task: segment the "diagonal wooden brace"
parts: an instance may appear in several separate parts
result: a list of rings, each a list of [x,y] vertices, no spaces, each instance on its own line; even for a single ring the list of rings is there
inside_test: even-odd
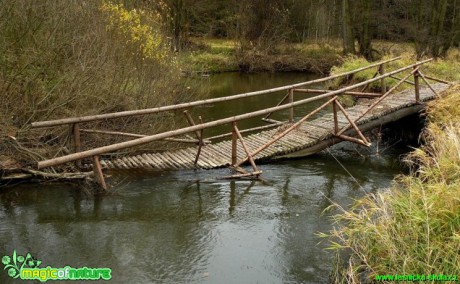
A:
[[[403,78],[396,84],[392,87],[382,96],[379,99],[372,103],[372,105],[357,118],[356,117],[355,122],[359,121],[362,118],[374,108],[387,97],[411,76],[416,72],[418,71],[419,67],[417,67],[409,74]],[[336,135],[340,135],[342,134],[352,126],[350,122],[349,124],[341,129]]]
[[[105,190],[107,190],[108,189],[104,176],[102,172],[102,168],[100,162],[100,157],[96,155],[97,156],[93,156],[93,168],[94,174],[100,186]]]
[[[268,142],[257,149],[251,154],[251,156],[255,156],[256,155],[267,148],[274,143],[282,138],[297,127],[306,120],[320,111],[338,98],[335,95],[334,97],[326,102],[322,105],[305,116],[285,130],[281,133],[274,137]],[[239,166],[244,163],[249,159],[247,158],[244,159],[233,165],[235,166]]]
[[[190,114],[187,110],[184,110],[183,112],[190,126],[195,126],[195,123],[193,119]],[[200,131],[195,131],[196,138],[199,140],[201,140],[200,133]]]
[[[334,102],[339,108],[342,112],[346,118],[355,130],[360,137],[363,142],[362,144],[367,145],[365,146],[370,146],[371,144],[364,136],[357,126],[350,117],[346,111],[343,107],[338,100],[334,100],[336,101]],[[337,136],[340,137],[340,135]]]
[[[239,139],[242,146],[247,155],[247,159],[249,159],[249,161],[252,167],[254,172],[258,172],[259,171],[254,161],[253,157],[250,152],[246,145],[242,136],[238,129],[236,122],[233,122],[232,125],[234,131]]]
[[[426,78],[419,69],[418,74],[427,85],[434,94],[439,98],[440,96],[438,92],[436,92],[429,82],[428,82]]]

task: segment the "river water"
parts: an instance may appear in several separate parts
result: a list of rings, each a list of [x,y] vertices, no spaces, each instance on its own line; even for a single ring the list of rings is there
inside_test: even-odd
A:
[[[335,254],[324,249],[326,245],[315,234],[332,229],[330,216],[337,211],[323,212],[332,202],[347,207],[353,199],[389,186],[395,175],[403,171],[398,161],[401,151],[393,147],[377,155],[374,149],[366,150],[340,146],[312,157],[261,165],[264,181],[222,181],[214,178],[229,174],[229,170],[145,172],[113,172],[111,180],[113,194],[95,197],[87,194],[83,188],[69,184],[23,185],[0,190],[0,255],[12,255],[14,249],[23,256],[27,253],[42,261],[41,267],[107,267],[112,269],[112,283],[327,283]],[[200,79],[200,83],[215,97],[304,81],[313,77],[302,73],[244,75],[231,73],[214,75]],[[206,119],[228,116],[232,110],[246,111],[258,104],[275,104],[283,95],[274,98],[250,99],[247,103],[237,102],[227,103],[219,110],[194,110]],[[12,283],[3,269],[0,273],[0,283]],[[253,121],[244,126],[259,124]]]

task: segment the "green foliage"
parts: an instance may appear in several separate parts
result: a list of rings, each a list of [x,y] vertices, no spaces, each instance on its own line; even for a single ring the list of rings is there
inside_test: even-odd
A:
[[[390,190],[367,196],[357,201],[351,210],[335,216],[336,225],[329,235],[323,234],[331,239],[330,248],[342,252],[352,252],[346,268],[342,270],[341,275],[337,282],[358,283],[363,278],[373,279],[376,274],[441,274],[448,275],[457,274],[460,266],[460,190],[460,115],[458,108],[460,101],[460,85],[455,85],[443,98],[429,104],[428,110],[429,124],[425,132],[426,145],[410,154],[407,159],[414,169],[412,175],[400,177]]]
[[[459,81],[460,77],[459,53],[459,49],[452,49],[448,54],[447,58],[443,59],[439,58],[426,64],[420,69],[423,74],[449,81]],[[386,53],[380,60],[384,60],[396,57],[401,55],[401,59],[385,64],[385,72],[395,70],[417,62],[416,56],[414,52],[414,47],[408,44],[398,44],[394,43],[389,47],[390,43],[386,42],[381,42],[377,45],[379,49]],[[342,65],[334,66],[331,70],[332,75],[350,71],[372,64],[364,58],[356,56],[348,56],[344,58]],[[331,83],[330,87],[336,88],[343,84],[356,83],[371,79],[377,71],[377,68],[363,71],[356,74],[350,78],[343,78],[335,80]],[[379,80],[370,84],[370,89],[376,91],[381,91],[381,83]],[[399,80],[391,78],[385,78],[387,89],[395,85]],[[402,84],[397,88],[400,90],[411,88],[410,84]],[[410,70],[403,74],[409,74]],[[404,75],[398,75],[401,79]],[[411,77],[408,79],[414,81]]]

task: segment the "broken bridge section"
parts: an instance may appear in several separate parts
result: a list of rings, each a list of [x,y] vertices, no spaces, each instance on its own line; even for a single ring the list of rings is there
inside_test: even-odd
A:
[[[364,136],[363,132],[387,123],[421,111],[424,107],[425,102],[435,99],[441,92],[449,87],[449,82],[422,74],[421,67],[432,59],[425,60],[391,71],[385,72],[385,64],[399,59],[399,57],[379,62],[351,71],[319,79],[271,89],[223,97],[154,108],[36,122],[31,124],[31,128],[67,126],[71,131],[73,153],[38,162],[37,170],[73,162],[78,168],[82,168],[81,160],[90,161],[94,173],[103,188],[107,188],[103,173],[103,169],[123,169],[146,168],[162,170],[169,169],[208,169],[224,167],[232,167],[236,173],[226,178],[257,177],[262,173],[257,166],[256,162],[311,155],[343,140],[368,146],[372,143]],[[88,122],[134,116],[148,115],[182,109],[189,126],[149,135],[97,129],[87,129],[82,127]],[[278,105],[246,113],[235,114],[234,116],[205,122],[198,116],[196,122],[187,110],[197,106],[209,105],[218,108],[220,103],[232,100],[241,100],[256,96],[267,96],[284,90],[286,94]],[[195,146],[164,152],[152,152],[112,159],[100,159],[101,155],[107,154],[160,140],[176,142]],[[307,86],[342,78],[349,78],[355,74],[376,67],[375,75],[369,80],[335,90],[326,90],[306,88]],[[93,134],[113,135],[133,138],[131,140],[86,150],[81,150],[84,143],[84,136]],[[239,129],[238,122],[260,116],[268,125],[247,129]],[[323,104],[310,112],[302,114],[302,118],[294,120],[295,107],[313,102]],[[203,130],[227,124],[232,132],[212,137],[205,137]],[[366,98],[354,106],[347,108],[342,105],[340,98],[345,95]],[[288,121],[277,121],[270,118],[271,114],[287,110]],[[379,81],[382,91],[378,93],[368,91],[370,84]],[[239,166],[246,163],[250,164],[253,171],[247,171]],[[403,83],[410,86],[406,91],[396,92]],[[391,87],[387,87],[389,78],[397,81]]]

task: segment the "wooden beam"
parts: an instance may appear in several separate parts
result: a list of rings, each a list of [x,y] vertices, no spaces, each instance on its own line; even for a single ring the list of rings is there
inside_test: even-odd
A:
[[[381,95],[384,95],[386,93],[386,89],[385,78],[384,76],[381,80]],[[382,65],[379,65],[379,69],[378,71],[380,75],[384,75],[385,73],[384,64],[380,64]]]
[[[289,89],[288,92],[288,101],[289,103],[293,103],[294,101],[294,89]],[[289,122],[293,122],[294,120],[294,107],[290,107],[292,108],[289,108]]]
[[[337,107],[335,103],[332,104],[333,112],[334,128],[334,133],[337,134],[339,130],[338,122],[337,111]]]
[[[187,110],[184,110],[183,112],[190,126],[194,126],[196,125],[193,119],[190,114]],[[200,141],[202,140],[202,139],[200,132],[200,131],[196,130],[198,131],[195,131],[196,138]]]
[[[434,94],[438,97],[440,97],[440,96],[427,80],[423,74],[422,75],[421,71],[418,71],[418,73],[422,79],[427,85]]]
[[[279,122],[273,124],[256,127],[242,130],[240,130],[240,133],[245,133],[262,130],[273,128],[282,125],[286,123],[284,122]],[[209,137],[207,137],[205,141],[208,140],[213,140],[227,137],[232,136],[232,132],[227,133]]]
[[[236,164],[237,160],[237,142],[238,136],[235,129],[236,129],[236,122],[232,122],[232,147],[231,160],[231,164],[234,165]]]
[[[348,92],[343,92],[344,95],[348,95],[364,97],[372,97],[372,98],[381,96],[381,94],[376,93],[362,92],[346,91]],[[317,93],[322,94],[330,92],[330,90],[316,89],[295,89],[296,92],[305,93]]]
[[[391,76],[388,77],[398,80],[402,80],[402,79],[396,76],[391,75]],[[404,82],[413,86],[415,85],[413,82],[406,80]]]
[[[414,78],[415,94],[415,99],[418,104],[420,101],[420,92],[419,77],[419,73],[417,68],[417,72],[414,72]]]
[[[202,148],[205,144],[203,142],[203,133],[204,129],[201,129],[199,135],[199,141],[198,150],[194,161],[194,165],[196,165],[199,159],[201,152]],[[200,125],[201,124],[203,124],[203,121],[201,116],[199,116]]]
[[[94,174],[100,186],[106,191],[108,190],[108,188],[105,181],[104,176],[102,172],[102,168],[100,162],[100,157],[96,155],[97,156],[93,156],[93,168]]]
[[[269,123],[275,125],[275,124],[279,125],[280,124],[284,124],[285,122],[280,121],[268,118],[262,118],[261,120],[264,122]]]
[[[81,151],[81,133],[79,123],[76,123],[72,125],[72,133],[74,148],[74,152],[77,153]],[[76,160],[75,163],[76,167],[79,168],[81,167],[81,160]]]
[[[246,177],[250,177],[254,176],[254,177],[258,178],[259,175],[263,173],[263,171],[258,171],[254,172],[231,175],[232,176],[224,176],[220,178],[223,179],[237,179]]]
[[[288,91],[286,95],[278,102],[276,106],[280,106],[281,105],[289,98],[290,92]],[[262,119],[268,119],[272,114],[273,113],[269,113]]]
[[[128,137],[137,138],[147,137],[148,135],[137,134],[121,132],[113,131],[98,130],[88,129],[80,129],[80,132],[86,133],[99,134],[109,135],[120,136]],[[162,140],[173,142],[186,143],[190,143],[197,144],[201,141],[200,140],[194,139],[192,139],[170,138],[166,138]],[[211,144],[211,143],[210,139],[205,139],[204,138],[203,143],[207,144]]]
[[[355,130],[365,144],[365,145],[370,146],[371,144],[364,136],[360,130],[350,117],[343,106],[337,101],[339,100],[335,100],[334,102],[339,108],[342,112],[346,118]]]
[[[430,76],[424,75],[425,78],[431,80],[442,83],[447,84],[451,84],[451,82],[450,82],[436,78]]]
[[[241,134],[238,129],[236,123],[233,123],[232,126],[238,137],[243,148],[247,155],[247,159],[248,159],[252,167],[254,172],[257,172],[258,170],[258,169],[254,161],[253,156],[248,149]],[[238,165],[234,166],[237,167]]]

